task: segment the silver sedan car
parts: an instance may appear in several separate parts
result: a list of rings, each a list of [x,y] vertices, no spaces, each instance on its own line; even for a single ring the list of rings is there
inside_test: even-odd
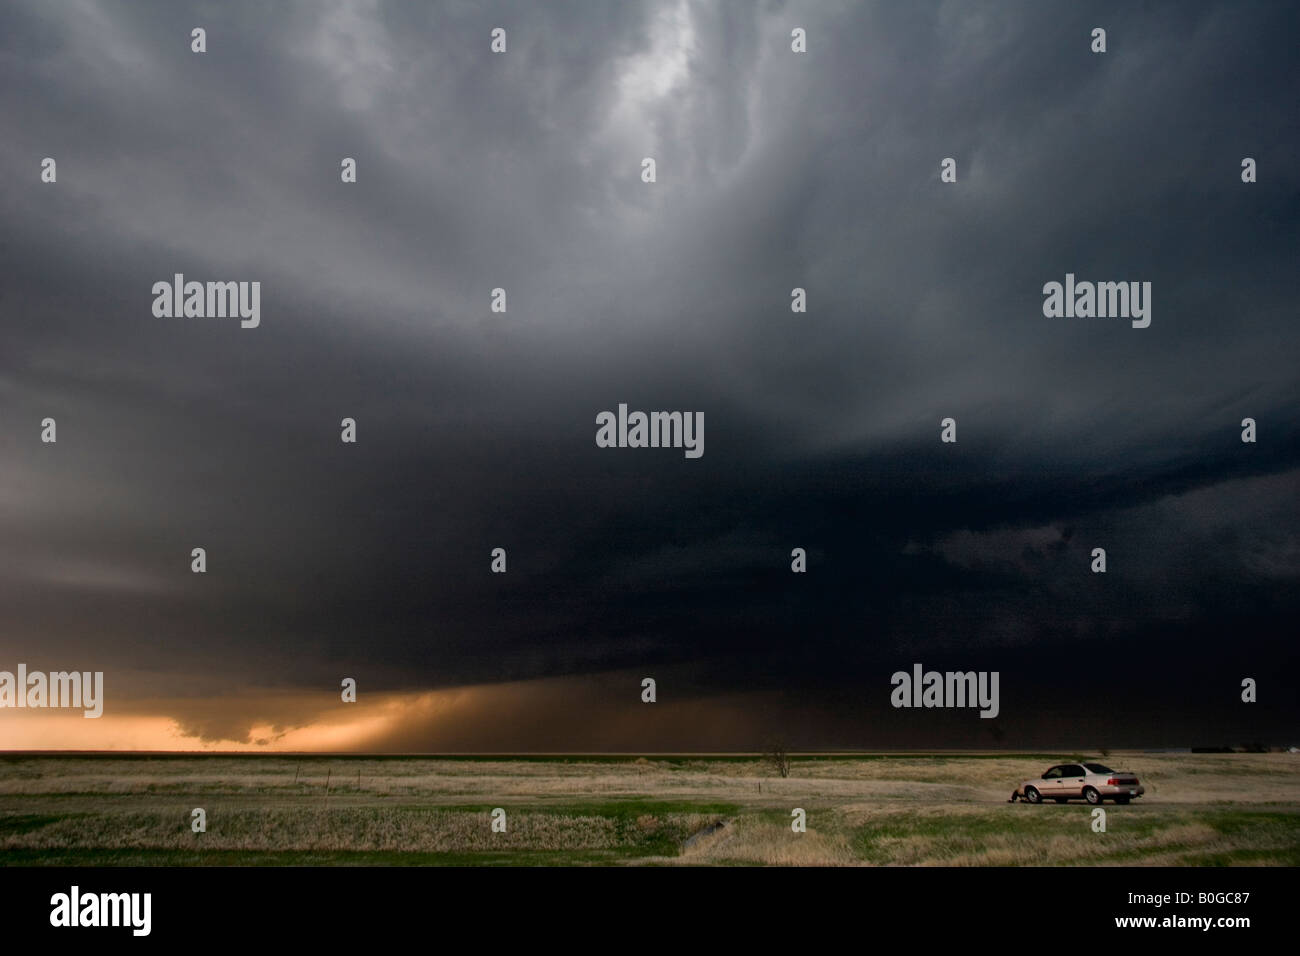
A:
[[[1131,799],[1142,796],[1145,790],[1134,773],[1123,771],[1115,771],[1100,763],[1059,764],[1050,768],[1039,777],[1023,781],[1012,794],[1010,803],[1022,799],[1034,805],[1049,799],[1064,803],[1071,799],[1084,799],[1090,804],[1097,805],[1108,799],[1120,804],[1127,804]]]

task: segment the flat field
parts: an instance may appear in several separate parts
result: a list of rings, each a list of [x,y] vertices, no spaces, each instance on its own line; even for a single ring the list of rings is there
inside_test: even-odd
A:
[[[1100,757],[1087,754],[795,755],[787,779],[758,756],[537,757],[163,756],[0,756],[0,865],[954,865],[959,866],[1300,865],[1300,756],[1292,754],[1152,754],[1133,752]],[[1094,832],[1092,808],[1083,803],[1030,805],[1006,802],[1015,784],[1055,763],[1084,756],[1139,774],[1147,794],[1127,807],[1106,803],[1106,831]],[[793,833],[791,811],[806,810],[807,832]],[[193,809],[206,811],[207,832],[191,832]],[[506,832],[491,829],[493,808],[505,810]]]

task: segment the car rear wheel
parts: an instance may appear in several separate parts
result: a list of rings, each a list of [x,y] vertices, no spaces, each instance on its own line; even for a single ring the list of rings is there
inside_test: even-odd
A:
[[[1032,804],[1039,804],[1042,798],[1038,790],[1031,786],[1026,788],[1025,789],[1025,799]]]
[[[1102,803],[1102,798],[1099,792],[1094,788],[1090,787],[1086,787],[1083,792],[1083,796],[1089,804],[1098,805]]]

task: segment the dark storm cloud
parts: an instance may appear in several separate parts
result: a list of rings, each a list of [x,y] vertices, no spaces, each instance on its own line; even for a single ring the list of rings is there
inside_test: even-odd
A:
[[[333,687],[345,673],[378,690],[653,671],[683,698],[782,694],[809,745],[852,744],[866,713],[898,741],[954,733],[878,707],[892,671],[918,658],[937,666],[1004,667],[1038,690],[1120,641],[1135,663],[1122,679],[1137,696],[1175,655],[1222,655],[1225,627],[1280,634],[1296,612],[1300,416],[1297,412],[1295,12],[1263,3],[1081,7],[1070,4],[87,4],[10,5],[0,15],[2,351],[0,355],[0,651],[130,674],[127,686],[158,697],[235,686]],[[243,331],[231,320],[153,318],[150,286],[172,276],[262,281],[262,327]],[[595,414],[618,406],[705,411],[705,455],[595,448]],[[1041,286],[1065,276],[1153,282],[1153,324],[1043,318]],[[1295,661],[1279,640],[1236,643],[1233,664],[1278,672]],[[1027,741],[1026,710],[1052,704],[1024,691],[1005,719]],[[564,721],[519,736],[519,746],[556,746]],[[1108,547],[1108,575],[1086,572],[1092,547]],[[809,549],[810,574],[789,574],[791,547]],[[958,418],[959,444],[938,443],[939,419]],[[510,31],[506,56],[486,52],[492,27]],[[59,160],[58,185],[37,181],[42,156]],[[495,546],[509,549],[508,575],[486,572]],[[1257,446],[1237,440],[1245,415],[1261,422]],[[342,416],[359,421],[358,445],[337,441]],[[789,53],[791,27],[808,29],[809,54]],[[338,182],[341,157],[357,157],[359,183]],[[209,574],[188,573],[193,546],[208,549]],[[58,419],[59,444],[39,444],[39,421]],[[939,183],[939,160],[957,158],[959,184]],[[1241,184],[1239,161],[1256,157],[1261,182]],[[808,289],[808,315],[789,312],[792,287]],[[1095,25],[1108,29],[1109,53],[1087,51]],[[640,183],[641,157],[657,158],[659,182]],[[208,29],[208,54],[188,51],[195,25]],[[507,288],[508,315],[487,310],[495,286]],[[1221,692],[1190,673],[1186,698]]]

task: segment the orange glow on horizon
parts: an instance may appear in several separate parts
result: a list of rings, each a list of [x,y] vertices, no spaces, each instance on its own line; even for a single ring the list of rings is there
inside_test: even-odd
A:
[[[320,713],[319,697],[311,702],[316,713],[304,713],[302,725],[278,729],[268,721],[251,724],[246,739],[204,738],[196,732],[185,732],[183,721],[166,713],[184,708],[164,702],[140,702],[131,706],[135,713],[115,714],[108,710],[99,718],[85,718],[78,712],[5,708],[0,714],[0,750],[152,751],[331,752],[362,749],[406,722],[432,717],[446,702],[463,691],[372,695],[367,703],[348,704]],[[220,706],[237,706],[236,701],[217,701]]]

